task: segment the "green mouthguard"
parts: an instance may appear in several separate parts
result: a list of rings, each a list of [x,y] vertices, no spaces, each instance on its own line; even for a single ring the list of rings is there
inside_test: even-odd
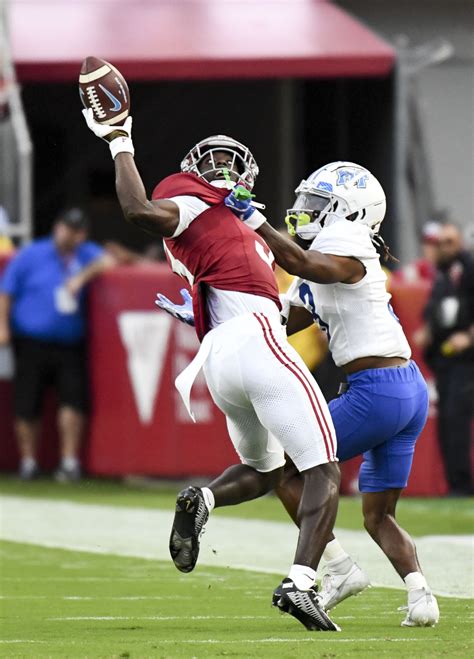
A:
[[[305,226],[311,223],[311,218],[308,214],[303,212],[304,213],[294,214],[296,213],[288,214],[285,218],[285,222],[289,235],[294,236],[296,235],[296,230],[298,227]]]

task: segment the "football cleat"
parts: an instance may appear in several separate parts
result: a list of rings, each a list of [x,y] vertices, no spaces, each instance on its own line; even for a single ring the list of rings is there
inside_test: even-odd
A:
[[[176,503],[176,510],[169,542],[170,554],[177,569],[184,573],[191,572],[194,568],[198,559],[200,544],[200,538],[209,515],[201,489],[191,486],[179,492]]]
[[[321,605],[325,611],[329,611],[342,601],[351,596],[358,594],[370,586],[370,582],[367,576],[355,562],[346,574],[325,574],[322,578],[319,596]]]
[[[399,610],[407,610],[406,618],[401,622],[401,626],[412,627],[430,627],[434,626],[438,623],[440,615],[437,600],[428,587],[414,590],[408,592],[408,606],[400,607]]]
[[[340,629],[329,617],[320,605],[319,598],[316,587],[306,590],[299,590],[291,579],[287,578],[273,591],[272,604],[283,612],[291,615],[304,625],[309,631],[340,631]]]

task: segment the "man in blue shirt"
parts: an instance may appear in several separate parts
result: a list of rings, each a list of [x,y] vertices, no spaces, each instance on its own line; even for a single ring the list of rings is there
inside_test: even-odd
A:
[[[14,405],[15,409],[15,428],[21,460],[20,477],[27,481],[39,475],[35,454],[43,394],[48,385],[53,384],[57,390],[59,402],[57,422],[61,441],[61,464],[55,475],[61,481],[77,480],[80,476],[78,453],[84,426],[87,403],[87,379],[84,343],[86,324],[85,285],[110,265],[110,257],[105,256],[101,247],[87,240],[88,227],[87,220],[80,209],[74,208],[60,214],[55,222],[51,236],[33,242],[19,252],[8,265],[0,285],[0,345],[13,344],[16,360]]]

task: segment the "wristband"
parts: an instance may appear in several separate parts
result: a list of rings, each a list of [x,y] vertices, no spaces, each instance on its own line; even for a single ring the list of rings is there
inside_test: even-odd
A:
[[[256,230],[262,226],[266,221],[266,217],[257,209],[255,209],[248,219],[242,220],[244,224],[253,230]]]
[[[134,148],[133,143],[131,138],[129,137],[120,136],[111,141],[109,145],[110,150],[113,160],[120,153],[130,153],[133,157],[134,153]]]

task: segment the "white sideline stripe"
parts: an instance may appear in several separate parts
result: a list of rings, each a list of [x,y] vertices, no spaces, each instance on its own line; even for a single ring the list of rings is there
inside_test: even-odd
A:
[[[325,641],[341,643],[354,643],[354,639],[358,642],[409,642],[411,643],[421,641],[426,643],[426,638],[415,638],[411,637],[403,638],[359,638],[355,639],[349,638],[335,638],[334,636],[322,639],[319,634],[317,639],[313,637],[309,638],[279,638],[251,639],[238,639],[229,640],[207,639],[161,639],[156,642],[158,646],[162,644],[211,644],[220,645],[235,644],[288,643],[316,643],[319,645]],[[48,643],[49,641],[26,639],[0,639],[0,643],[8,644],[25,643]],[[76,643],[68,641],[68,645],[75,645]]]
[[[319,634],[317,638],[313,637],[309,638],[278,638],[250,639],[235,639],[231,640],[209,639],[181,639],[178,641],[171,639],[165,639],[156,641],[157,645],[164,644],[179,644],[183,643],[190,644],[213,644],[220,645],[245,643],[250,644],[273,643],[317,643],[319,645],[325,641],[332,643],[334,642],[341,643],[370,642],[411,642],[422,641],[426,642],[427,638],[414,638],[410,637],[402,638],[377,638],[373,637],[365,638],[336,638],[334,634],[327,638],[326,634],[323,640]]]
[[[24,497],[0,496],[2,519],[0,526],[0,539],[75,551],[169,561],[168,539],[173,517],[173,511],[98,505]],[[194,573],[196,577],[205,576],[200,566],[224,567],[285,576],[292,562],[298,529],[289,523],[212,516],[202,541],[198,567]],[[417,548],[424,571],[434,592],[442,596],[468,598],[473,597],[473,536],[426,536],[417,539]],[[373,584],[391,588],[403,589],[403,584],[379,548],[364,531],[350,531],[337,529],[337,537],[346,550],[368,574]],[[177,578],[186,578],[177,573]]]
[[[93,596],[57,596],[57,599],[68,601],[102,601],[106,600],[117,601],[154,601],[175,600],[176,596],[109,596],[105,595],[101,597]],[[54,599],[54,596],[38,595],[0,595],[0,600],[23,600]],[[180,600],[193,599],[191,596],[187,597],[180,595]]]
[[[8,644],[23,643],[48,643],[49,641],[40,640],[26,639],[0,639],[0,643]]]
[[[68,617],[64,616],[47,618],[48,621],[111,621],[138,620],[161,621],[183,620],[183,616],[74,616]],[[256,620],[269,620],[274,619],[274,616],[186,616],[186,620]]]

